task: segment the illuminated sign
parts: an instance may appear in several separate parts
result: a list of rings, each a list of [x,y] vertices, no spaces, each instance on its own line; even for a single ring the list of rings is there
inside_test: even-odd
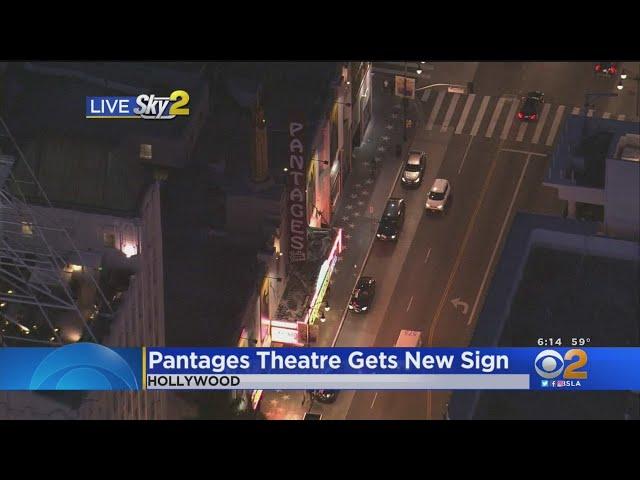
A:
[[[290,137],[287,200],[287,211],[289,230],[289,256],[290,262],[301,262],[307,260],[307,229],[306,206],[305,175],[305,169],[304,148],[301,138],[304,127],[302,123],[296,122],[289,122],[289,133]]]
[[[310,304],[310,310],[305,322],[307,322],[311,325],[313,325],[318,316],[319,309],[329,284],[330,279],[337,260],[337,255],[342,251],[342,229],[338,229],[335,241],[328,257],[323,264],[320,270],[316,284],[314,295]]]
[[[291,323],[293,328],[288,328],[276,327],[272,325],[271,332],[271,336],[272,342],[277,342],[281,343],[297,345],[298,343],[298,335],[297,326],[295,323]]]

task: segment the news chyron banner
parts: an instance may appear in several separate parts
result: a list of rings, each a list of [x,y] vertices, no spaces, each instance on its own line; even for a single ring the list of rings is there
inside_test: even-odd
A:
[[[0,390],[230,390],[234,389],[291,390],[323,389],[352,390],[624,390],[640,391],[640,348],[471,348],[465,349],[421,348],[109,348],[95,344],[84,343],[55,348],[0,348]]]

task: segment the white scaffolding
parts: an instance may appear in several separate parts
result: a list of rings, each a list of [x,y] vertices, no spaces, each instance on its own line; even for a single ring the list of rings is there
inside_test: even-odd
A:
[[[59,346],[65,343],[57,322],[61,315],[74,315],[82,329],[81,340],[98,342],[90,325],[91,312],[81,309],[77,296],[69,282],[71,257],[86,266],[82,254],[75,245],[68,231],[56,221],[53,207],[16,140],[11,133],[4,119],[0,115],[0,328],[0,346],[38,345]],[[105,315],[113,315],[112,307],[99,285],[91,268],[86,268],[82,277],[91,284],[101,308]],[[33,208],[24,196],[21,184],[30,183],[37,193],[38,208]],[[28,173],[28,179],[18,181],[14,176],[15,166],[21,162]],[[30,325],[39,325],[38,334],[31,334]],[[28,320],[24,319],[26,311]]]

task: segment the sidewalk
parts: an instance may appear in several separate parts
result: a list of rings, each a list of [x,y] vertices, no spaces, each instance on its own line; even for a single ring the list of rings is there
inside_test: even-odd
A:
[[[352,291],[370,251],[379,218],[396,181],[402,161],[420,123],[416,125],[417,110],[411,101],[407,109],[407,115],[417,127],[408,131],[408,139],[399,158],[395,154],[395,144],[403,145],[402,114],[402,101],[382,88],[383,75],[374,75],[372,80],[374,93],[373,115],[362,144],[352,159],[352,170],[346,182],[334,217],[333,226],[343,228],[344,238],[344,248],[333,273],[327,298],[330,308],[326,315],[326,322],[321,324],[318,341],[314,346],[323,347],[333,346],[336,342]],[[315,410],[307,397],[303,405],[303,391],[266,391],[263,396],[260,409],[267,419],[302,419],[305,412]]]

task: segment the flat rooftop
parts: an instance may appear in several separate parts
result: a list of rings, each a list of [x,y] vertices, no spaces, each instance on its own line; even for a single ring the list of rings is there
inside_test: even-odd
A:
[[[537,338],[562,338],[564,347],[574,337],[590,338],[589,347],[616,346],[627,347],[640,345],[640,301],[637,283],[640,272],[640,248],[636,243],[599,236],[595,224],[549,216],[517,213],[492,280],[471,342],[471,346],[537,347]],[[640,418],[640,400],[637,395],[626,392],[574,392],[460,391],[453,394],[450,405],[450,418],[497,419],[607,419]]]
[[[569,186],[573,185],[594,188],[604,188],[605,182],[606,158],[617,158],[616,148],[621,137],[627,134],[639,134],[640,125],[636,122],[624,121],[574,115],[568,115],[561,131],[560,137],[555,147],[547,174],[544,181],[548,183]]]

